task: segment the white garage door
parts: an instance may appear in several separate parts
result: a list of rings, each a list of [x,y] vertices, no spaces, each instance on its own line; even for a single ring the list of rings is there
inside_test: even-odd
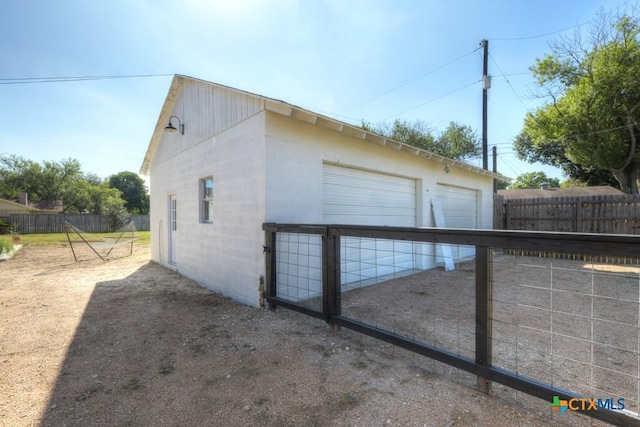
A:
[[[372,225],[389,226],[405,226],[414,227],[416,223],[416,184],[415,180],[339,166],[325,164],[323,168],[323,222],[330,224]]]
[[[397,226],[415,227],[416,222],[416,180],[340,166],[325,164],[323,168],[323,223],[330,224]],[[343,284],[349,283],[353,286],[364,286],[379,281],[378,279],[413,270],[415,265],[413,243],[381,239],[341,238],[341,279]]]
[[[437,198],[441,204],[445,223],[447,228],[477,228],[477,211],[478,207],[477,194],[477,190],[459,187],[443,184],[437,184]],[[468,246],[453,247],[454,259],[465,258],[473,258],[475,255],[475,248]]]

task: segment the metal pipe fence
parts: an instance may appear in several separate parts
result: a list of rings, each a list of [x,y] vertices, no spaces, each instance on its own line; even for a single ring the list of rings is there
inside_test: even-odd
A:
[[[475,375],[480,390],[506,396],[511,389],[545,400],[559,415],[568,409],[617,425],[640,425],[640,261],[640,237],[625,235],[359,226],[270,224],[263,224],[266,245],[267,299],[271,307],[282,306],[323,319],[334,327],[344,327],[379,339]],[[626,259],[626,264],[606,263],[606,259]]]

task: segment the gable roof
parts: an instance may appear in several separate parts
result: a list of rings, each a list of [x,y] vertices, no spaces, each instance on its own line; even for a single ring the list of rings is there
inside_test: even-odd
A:
[[[4,210],[36,212],[39,213],[60,213],[63,209],[63,203],[61,200],[51,201],[29,201],[27,205],[12,200],[4,199],[0,199],[0,209]]]
[[[4,199],[0,199],[0,208],[4,209],[19,210],[32,210],[36,209],[29,206],[25,205],[12,200]]]
[[[625,193],[611,186],[591,186],[589,187],[552,188],[542,189],[526,189],[504,190],[498,190],[496,194],[503,196],[504,200],[521,199],[544,198],[571,197],[583,197],[606,196],[624,196]]]
[[[43,211],[62,212],[63,210],[63,200],[56,200],[54,201],[29,201],[29,206],[31,209],[35,209]]]
[[[451,167],[455,167],[503,181],[511,182],[511,178],[481,168],[461,161],[448,158],[383,136],[326,116],[321,115],[294,105],[285,102],[218,84],[187,76],[176,74],[173,79],[166,98],[161,110],[140,170],[141,175],[148,175],[151,160],[163,134],[165,125],[168,121],[175,102],[185,82],[197,82],[256,98],[262,103],[265,110],[318,126],[324,127],[343,134],[373,143],[381,145],[397,151],[403,151],[416,156],[436,161]]]

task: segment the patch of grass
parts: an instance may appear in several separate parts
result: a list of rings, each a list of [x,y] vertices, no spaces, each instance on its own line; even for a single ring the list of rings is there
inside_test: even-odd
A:
[[[160,367],[159,372],[159,374],[166,375],[168,375],[174,372],[175,370],[175,366],[172,364],[174,363],[168,363]]]
[[[68,245],[68,241],[66,233],[48,233],[46,234],[22,234],[20,235],[22,243],[26,246],[51,246]],[[150,231],[138,231],[134,233],[137,239],[134,244],[149,244],[150,240]],[[106,237],[117,237],[120,233],[89,233],[84,237],[93,240],[100,240]],[[70,235],[74,241],[79,239],[77,235]],[[130,237],[125,234],[124,238]]]
[[[9,253],[12,249],[13,251],[13,244],[9,240],[4,238],[0,238],[0,254],[5,253]]]
[[[269,399],[265,397],[260,397],[254,401],[254,405],[259,406],[261,406],[269,401]]]
[[[339,398],[338,404],[341,410],[345,410],[355,406],[358,402],[358,400],[356,396],[355,396],[351,393],[347,391],[346,392],[342,392]]]
[[[144,387],[144,386],[141,381],[137,378],[132,378],[129,382],[122,386],[123,389],[128,390],[138,390]]]

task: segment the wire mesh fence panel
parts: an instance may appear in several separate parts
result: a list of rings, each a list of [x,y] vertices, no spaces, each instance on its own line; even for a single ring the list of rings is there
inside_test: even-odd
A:
[[[318,310],[322,310],[322,245],[321,236],[314,234],[291,233],[281,232],[276,235],[276,293],[277,297]]]
[[[479,389],[517,402],[523,406],[548,414],[551,422],[572,425],[596,425],[601,420],[619,425],[640,425],[640,262],[637,256],[640,241],[631,236],[448,229],[412,229],[401,227],[290,225],[265,224],[266,240],[276,247],[275,254],[267,256],[268,275],[275,286],[274,302],[374,338],[431,359],[430,364],[446,375],[457,376],[461,382],[472,383],[474,378]],[[563,409],[582,409],[560,418]],[[595,409],[580,406],[593,405]]]
[[[496,250],[492,262],[493,290],[492,333],[493,365],[588,397],[602,400],[602,409],[620,409],[620,403],[628,413],[635,415],[639,412],[640,388],[639,312],[640,308],[640,265],[624,265],[594,261],[600,257],[543,254],[526,256],[503,255]],[[499,388],[504,395],[513,395],[513,390]]]
[[[415,251],[413,242],[383,239],[378,239],[351,237],[342,237],[341,242],[341,257],[340,261],[341,281],[341,287],[345,290],[363,287],[382,282],[392,278],[401,277],[412,273],[416,270]]]
[[[466,258],[455,258],[453,271],[445,271],[442,254],[433,249],[436,245],[430,243],[349,237],[341,240],[341,312],[342,316],[472,359],[475,352],[475,262]],[[452,253],[459,254],[470,253],[467,246],[451,245]]]

